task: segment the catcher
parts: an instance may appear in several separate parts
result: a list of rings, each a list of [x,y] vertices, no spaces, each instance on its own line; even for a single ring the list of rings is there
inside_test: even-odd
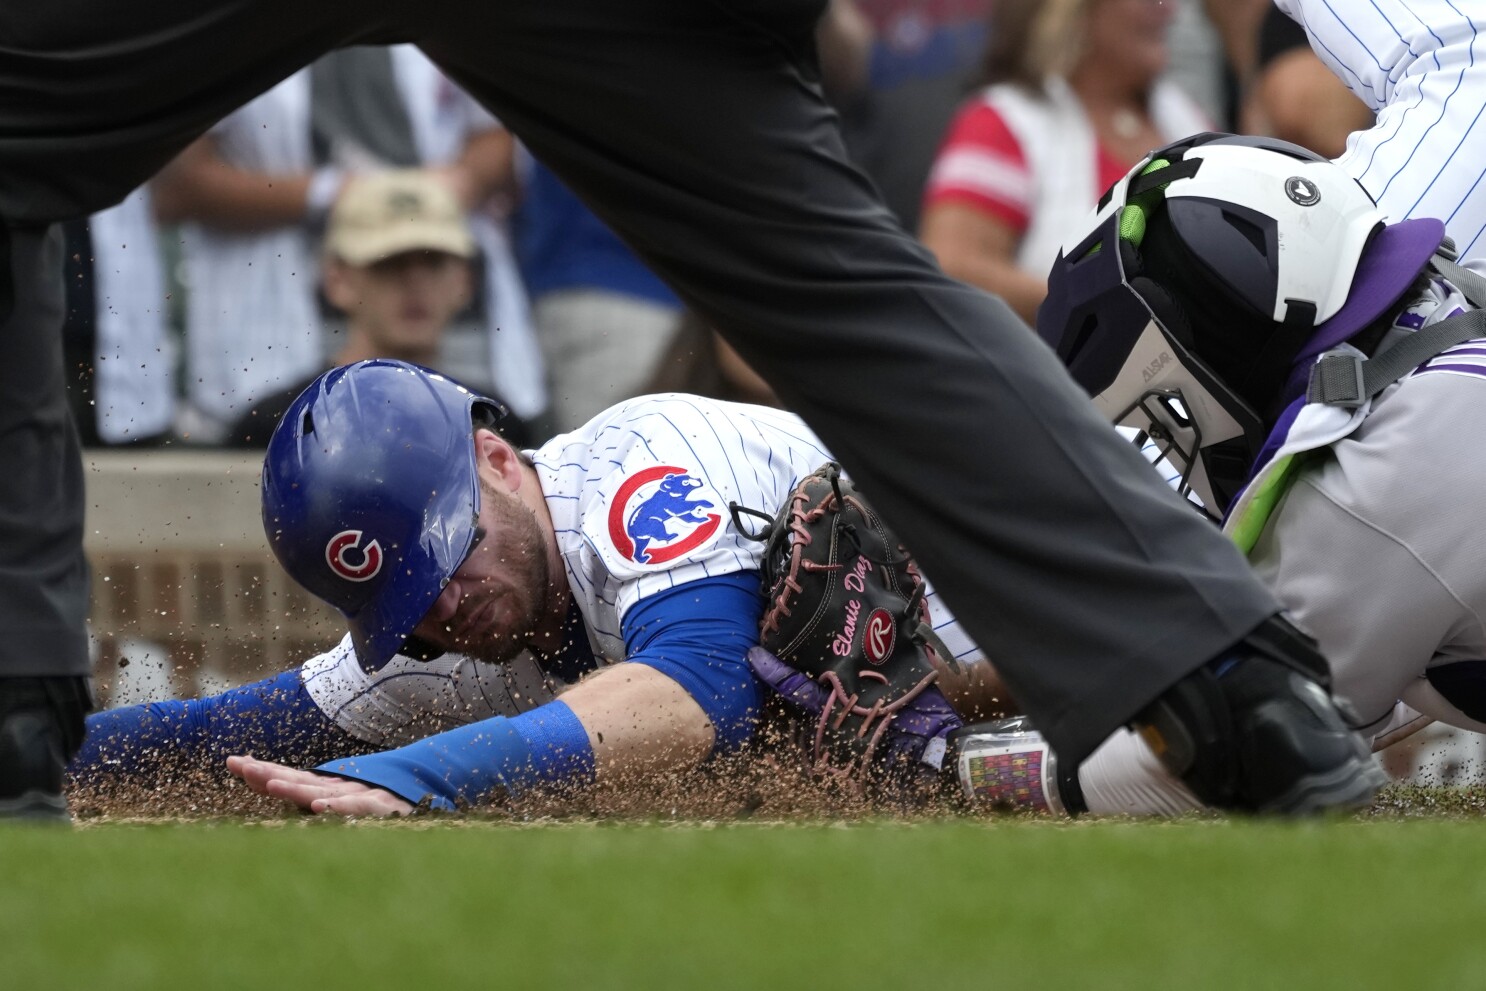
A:
[[[1427,218],[1388,223],[1365,191],[1341,169],[1297,147],[1266,139],[1206,134],[1156,151],[1109,191],[1087,228],[1070,238],[1054,269],[1037,327],[1106,414],[1164,457],[1177,486],[1224,526],[1299,625],[1315,636],[1332,664],[1333,688],[1376,751],[1434,721],[1486,733],[1486,545],[1474,538],[1475,507],[1468,495],[1486,488],[1486,461],[1472,453],[1486,423],[1486,281],[1455,262],[1441,222]],[[964,728],[929,689],[904,704],[878,744],[939,766],[944,755],[964,791],[1027,807],[1175,813],[1201,804],[1128,734],[1118,734],[1078,769],[1059,768],[1048,746],[1026,721]],[[831,678],[823,685],[756,650],[751,659],[763,678],[814,712],[840,712]],[[807,657],[790,662],[813,673]]]

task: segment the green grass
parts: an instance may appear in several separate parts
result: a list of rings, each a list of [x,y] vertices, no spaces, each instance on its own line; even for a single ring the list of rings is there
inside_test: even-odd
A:
[[[860,822],[847,825],[565,824],[525,827],[495,823],[204,822],[180,824],[93,823],[70,831],[0,827],[0,986],[7,989],[561,988],[1306,988],[1470,989],[1486,986],[1486,823],[1478,818],[1420,818],[1289,823],[1202,821],[1166,823],[998,821]]]

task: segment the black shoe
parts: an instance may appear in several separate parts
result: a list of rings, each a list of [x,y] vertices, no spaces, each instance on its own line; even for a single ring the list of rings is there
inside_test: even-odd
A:
[[[82,741],[85,715],[91,706],[85,679],[65,677],[52,678],[28,677],[24,678],[0,678],[0,817],[44,821],[71,822],[62,786],[66,765]]]
[[[1181,778],[1203,803],[1218,809],[1269,814],[1300,815],[1367,806],[1387,780],[1362,738],[1353,730],[1346,705],[1331,696],[1329,668],[1311,641],[1277,616],[1246,637],[1223,662],[1202,667],[1174,685],[1135,718],[1135,728],[1174,774]]]

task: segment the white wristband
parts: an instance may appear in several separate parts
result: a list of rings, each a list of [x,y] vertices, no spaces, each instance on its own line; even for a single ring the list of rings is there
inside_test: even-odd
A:
[[[319,224],[324,222],[339,193],[345,178],[345,171],[336,167],[323,167],[314,172],[306,194],[306,217],[311,223]]]

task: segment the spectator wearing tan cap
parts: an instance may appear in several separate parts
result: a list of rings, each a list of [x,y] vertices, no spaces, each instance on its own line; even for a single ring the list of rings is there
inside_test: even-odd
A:
[[[427,170],[396,170],[359,177],[349,181],[330,214],[324,244],[321,275],[325,297],[346,316],[342,342],[330,361],[331,366],[377,357],[398,359],[439,368],[444,334],[454,318],[469,304],[474,286],[471,264],[477,249],[465,213],[446,183]],[[226,443],[238,447],[264,447],[288,404],[324,370],[318,370],[256,404],[233,425]],[[512,414],[502,425],[502,431],[512,443],[529,444],[528,428]]]
[[[317,258],[330,211],[349,178],[402,168],[431,168],[447,181],[467,210],[472,233],[480,246],[478,304],[462,316],[448,345],[460,347],[468,375],[511,400],[525,417],[539,415],[546,407],[545,374],[524,288],[510,253],[503,204],[514,191],[511,133],[412,44],[385,47],[356,45],[329,53],[221,119],[166,166],[151,183],[156,215],[179,243],[184,294],[183,397],[175,427],[194,444],[217,444],[228,427],[253,404],[315,371],[336,344],[316,293]]]

